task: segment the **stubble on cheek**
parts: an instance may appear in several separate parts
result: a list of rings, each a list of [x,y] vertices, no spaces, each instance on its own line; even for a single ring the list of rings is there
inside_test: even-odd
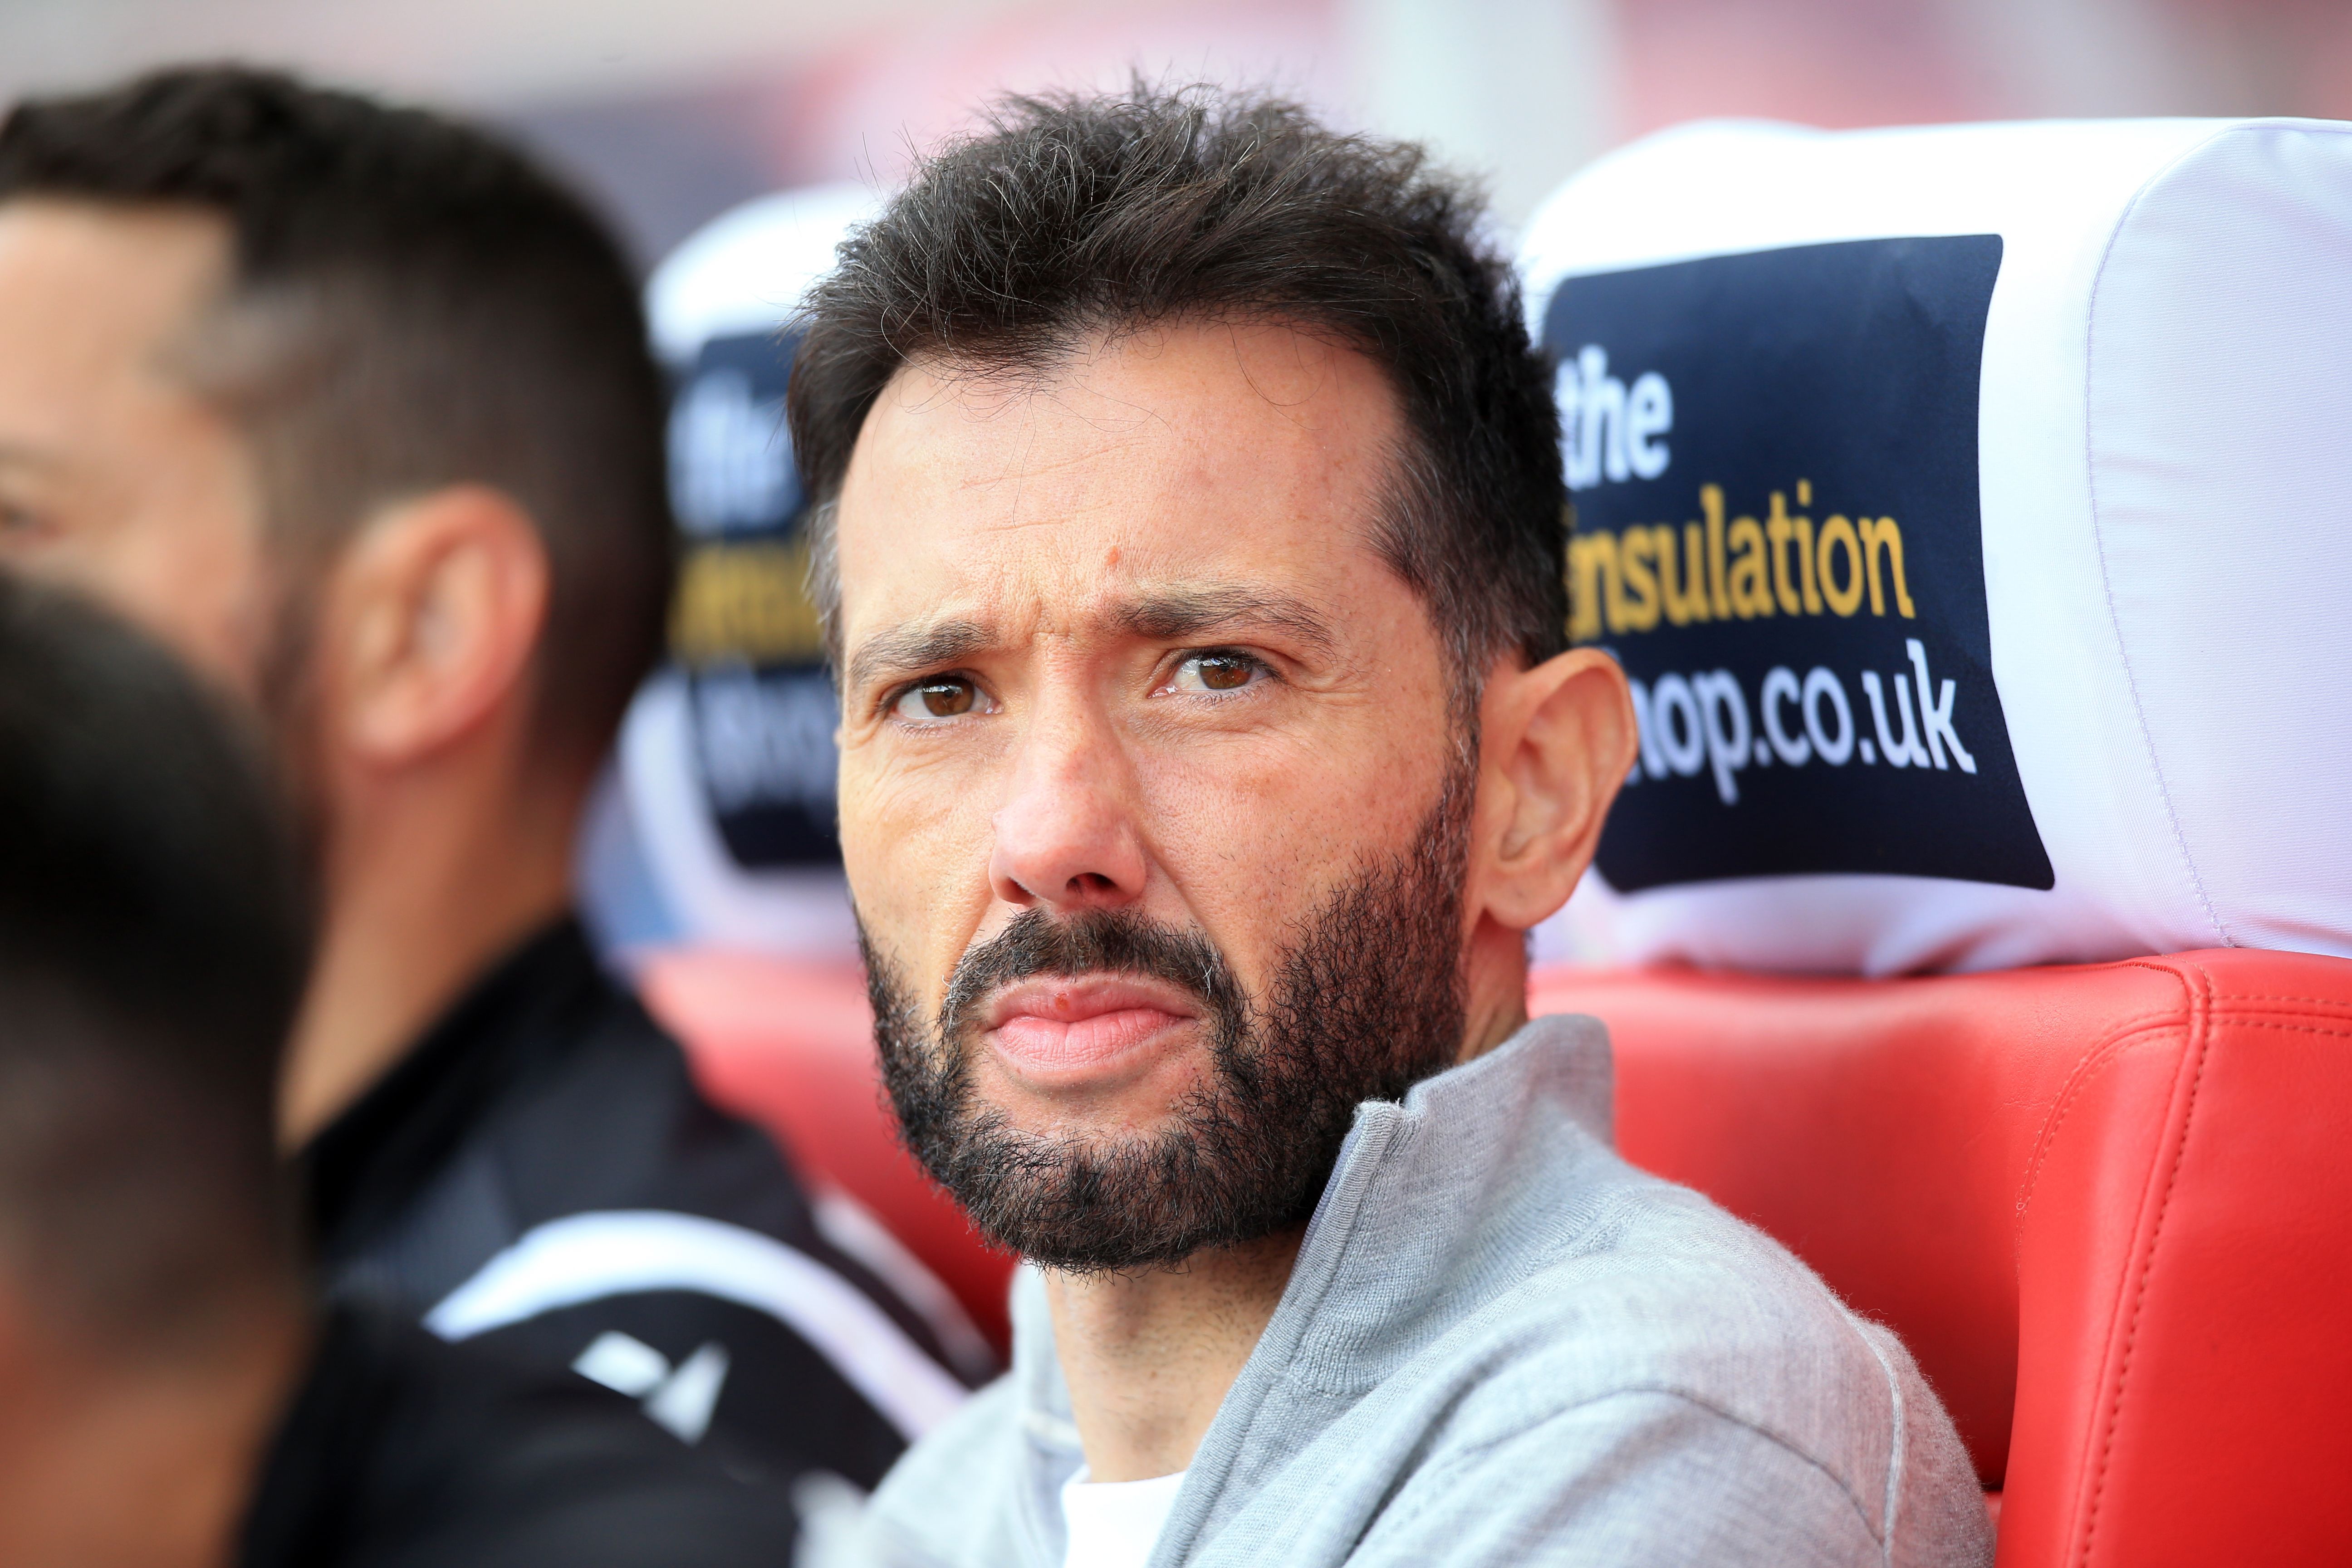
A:
[[[910,823],[886,792],[853,794],[858,787],[845,776],[839,805],[844,867],[863,953],[871,975],[877,962],[906,989],[908,997],[937,997],[970,931],[957,932],[958,925],[977,925],[985,903],[984,870],[981,879],[982,899],[959,898],[947,868],[959,863],[938,822],[917,817]]]

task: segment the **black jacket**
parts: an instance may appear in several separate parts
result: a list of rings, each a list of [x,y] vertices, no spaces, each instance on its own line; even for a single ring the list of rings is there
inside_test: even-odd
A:
[[[383,1079],[312,1142],[302,1163],[321,1273],[332,1299],[389,1305],[450,1339],[475,1339],[541,1369],[573,1368],[638,1398],[647,1414],[688,1441],[709,1446],[740,1472],[782,1479],[820,1468],[869,1489],[910,1439],[954,1403],[965,1384],[943,1369],[942,1325],[919,1316],[880,1275],[907,1261],[859,1243],[855,1228],[825,1224],[763,1132],[713,1108],[692,1085],[680,1047],[605,976],[577,923],[566,919],[533,938],[487,976]],[[966,1353],[965,1381],[988,1371]]]
[[[793,1561],[793,1510],[780,1490],[742,1483],[643,1418],[627,1402],[573,1376],[522,1378],[499,1359],[437,1341],[406,1321],[345,1308],[328,1321],[308,1373],[269,1450],[247,1515],[241,1568],[777,1568]]]

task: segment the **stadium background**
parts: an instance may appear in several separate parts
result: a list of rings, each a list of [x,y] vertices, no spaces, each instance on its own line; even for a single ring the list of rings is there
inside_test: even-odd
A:
[[[162,62],[236,57],[458,110],[502,126],[583,185],[614,218],[652,282],[653,331],[674,385],[671,488],[684,534],[669,664],[642,692],[588,816],[581,844],[582,904],[602,948],[631,968],[652,952],[699,946],[839,962],[853,947],[832,833],[834,700],[805,596],[801,494],[776,429],[791,347],[773,336],[783,305],[750,277],[813,276],[837,232],[929,145],[997,92],[1150,77],[1273,85],[1341,123],[1418,139],[1488,184],[1507,247],[1545,196],[1594,156],[1661,127],[1704,117],[1757,117],[1832,127],[2041,117],[2260,113],[2352,117],[2352,5],[2318,0],[0,0],[0,98],[95,85]],[[1537,933],[1539,960],[1590,957],[1565,915]],[[818,191],[817,207],[753,218],[742,206],[778,190]],[[719,298],[694,278],[696,255],[718,263]]]
[[[892,179],[911,143],[928,142],[992,89],[1112,79],[1133,64],[1157,73],[1278,82],[1343,121],[1428,139],[1455,163],[1486,172],[1506,221],[1521,221],[1543,194],[1591,156],[1649,130],[1703,115],[1766,116],[1831,127],[1996,118],[2185,113],[2352,116],[2352,7],[2335,0],[0,0],[0,97],[91,84],[159,60],[234,56],[295,65],[327,77],[485,114],[512,128],[600,194],[646,266],[719,211],[776,188],[845,179]]]

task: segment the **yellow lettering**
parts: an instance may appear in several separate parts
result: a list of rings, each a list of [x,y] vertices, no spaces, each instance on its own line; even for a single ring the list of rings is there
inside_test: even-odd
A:
[[[1796,552],[1800,563],[1801,599],[1804,611],[1809,615],[1820,615],[1823,608],[1817,584],[1816,557],[1813,525],[1809,517],[1798,516],[1791,519],[1796,539]]]
[[[1693,621],[1704,622],[1713,618],[1704,571],[1704,532],[1701,523],[1690,522],[1685,525],[1683,532],[1683,552],[1685,563],[1685,589]]]
[[[1906,579],[1902,539],[1898,525],[1890,516],[1873,521],[1860,520],[1861,538],[1867,565],[1869,595],[1874,616],[1884,616],[1880,564],[1882,554],[1885,557],[1892,577],[1897,611],[1903,618],[1916,618]]]
[[[1663,616],[1672,626],[1685,625],[1689,619],[1676,585],[1677,564],[1675,535],[1673,529],[1666,525],[1655,525],[1641,530],[1650,536],[1649,553],[1656,567]]]
[[[1612,604],[1610,617],[1612,631],[1644,632],[1655,627],[1661,612],[1656,578],[1651,564],[1651,552],[1657,542],[1649,528],[1628,528],[1619,539],[1619,566],[1625,591],[1622,604]]]
[[[1702,508],[1706,517],[1709,597],[1715,619],[1729,619],[1731,615],[1726,579],[1726,543],[1723,492],[1718,486],[1704,485],[1701,490]]]
[[[1775,612],[1773,591],[1769,584],[1764,532],[1754,518],[1743,517],[1732,521],[1727,536],[1732,556],[1729,572],[1728,595],[1734,614],[1743,619],[1772,616]]]
[[[1771,564],[1772,590],[1780,612],[1793,616],[1801,613],[1802,606],[1788,566],[1788,548],[1794,535],[1794,527],[1787,512],[1783,494],[1775,490],[1770,497],[1770,509],[1765,527]]]
[[[1843,515],[1832,515],[1822,522],[1819,534],[1817,574],[1821,591],[1831,610],[1841,617],[1850,617],[1858,611],[1866,585],[1862,547],[1853,524]],[[1832,550],[1843,551],[1845,557],[1845,584],[1838,586],[1838,574],[1832,565]]]
[[[1834,515],[1819,522],[1791,509],[1786,492],[1772,490],[1765,518],[1728,518],[1723,488],[1709,483],[1699,488],[1703,518],[1675,529],[1664,524],[1627,530],[1607,558],[1593,551],[1576,557],[1580,595],[1591,596],[1591,581],[1606,573],[1618,597],[1608,600],[1610,630],[1646,630],[1664,620],[1675,626],[1785,615],[1856,615],[1866,593],[1874,616],[1885,616],[1889,599],[1901,618],[1916,618],[1901,531],[1895,519]],[[1813,486],[1801,478],[1793,485],[1797,505],[1811,507]]]
[[[1570,641],[1580,643],[1598,639],[1602,634],[1603,580],[1606,584],[1606,601],[1613,609],[1622,601],[1618,584],[1616,538],[1613,534],[1600,531],[1571,535],[1569,547],[1570,574]]]
[[[1675,626],[1711,619],[1703,574],[1703,555],[1699,531],[1695,524],[1686,531],[1685,548],[1681,553],[1678,568],[1675,531],[1671,524],[1652,527],[1653,551],[1657,564],[1663,610],[1666,619]]]
[[[804,592],[808,553],[804,542],[713,544],[693,550],[681,563],[669,626],[671,650],[689,666],[739,659],[756,664],[813,659],[821,656],[823,644],[816,611]]]

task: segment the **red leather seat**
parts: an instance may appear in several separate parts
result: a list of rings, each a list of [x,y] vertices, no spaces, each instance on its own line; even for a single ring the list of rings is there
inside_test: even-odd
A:
[[[2352,962],[2237,949],[2084,967],[1889,981],[1780,979],[1668,972],[1539,973],[1530,990],[1535,1012],[1588,1011],[1608,1021],[1617,1047],[1619,1143],[1633,1161],[1701,1190],[1783,1239],[1855,1306],[1901,1332],[1955,1417],[1988,1487],[2002,1489],[2002,1568],[2352,1562],[2352,1443],[2340,1435],[2352,1380]],[[875,1087],[864,997],[854,973],[709,955],[658,959],[645,975],[647,1000],[688,1043],[710,1091],[780,1132],[809,1170],[864,1200],[1002,1337],[1007,1258],[988,1250],[898,1148]]]
[[[1616,1047],[1620,1147],[1635,1162],[1706,1192],[1791,1246],[1855,1307],[1900,1331],[1954,1416],[1988,1487],[2002,1489],[2000,1563],[2006,1567],[2352,1562],[2352,961],[2231,949],[2083,967],[1876,982],[1653,973],[1541,975],[1530,998],[1537,1011],[1589,1011],[1609,1022]]]

